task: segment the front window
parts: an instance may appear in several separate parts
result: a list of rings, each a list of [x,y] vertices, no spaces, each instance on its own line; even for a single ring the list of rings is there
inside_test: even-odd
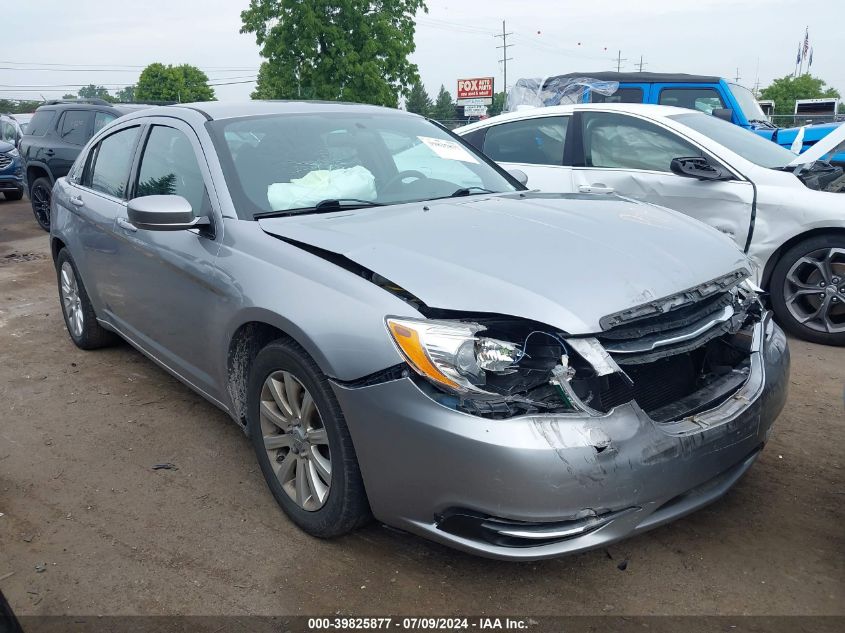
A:
[[[174,128],[163,126],[154,126],[151,130],[141,160],[135,197],[154,195],[178,195],[184,197],[190,204],[196,215],[201,215],[205,197],[205,183],[191,142],[185,134]]]
[[[751,91],[741,85],[730,83],[729,87],[732,94],[748,121],[768,121],[765,114]]]
[[[670,115],[669,118],[681,123],[710,138],[747,160],[763,167],[772,168],[783,168],[795,159],[795,154],[777,144],[741,127],[720,119],[697,113]]]
[[[295,210],[307,211],[324,200],[359,201],[387,205],[488,192],[511,192],[520,188],[476,150],[437,126],[421,118],[397,114],[319,113],[315,114],[286,114],[217,121],[209,123],[224,169],[226,180],[241,217],[250,219],[260,213]]]
[[[623,114],[603,112],[584,112],[582,116],[583,125],[584,165],[588,167],[628,169],[669,172],[671,163],[674,158],[683,157],[702,156],[701,151],[674,133],[650,122]]]

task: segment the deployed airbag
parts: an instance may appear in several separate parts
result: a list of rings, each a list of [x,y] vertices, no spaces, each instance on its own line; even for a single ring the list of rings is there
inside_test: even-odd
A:
[[[375,200],[377,196],[374,175],[362,165],[349,168],[311,171],[301,178],[293,179],[288,183],[274,183],[268,186],[267,198],[272,210],[276,211],[308,207],[312,206],[323,200],[330,199],[350,199]]]

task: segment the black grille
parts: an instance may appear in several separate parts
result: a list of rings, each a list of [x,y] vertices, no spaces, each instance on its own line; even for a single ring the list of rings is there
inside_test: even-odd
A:
[[[618,374],[609,375],[603,389],[598,393],[602,411],[633,400],[648,413],[683,398],[695,390],[697,379],[696,363],[692,354],[683,354],[662,359],[642,366],[633,366],[625,370],[635,384],[631,385]]]

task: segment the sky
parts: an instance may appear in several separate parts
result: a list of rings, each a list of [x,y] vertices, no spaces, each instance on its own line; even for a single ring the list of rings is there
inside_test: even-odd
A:
[[[497,92],[502,87],[501,38],[494,38],[506,20],[509,45],[508,84],[519,78],[616,69],[618,51],[622,51],[622,71],[636,71],[642,58],[645,71],[696,73],[736,78],[751,89],[759,81],[760,87],[795,70],[795,56],[808,26],[814,56],[811,72],[845,94],[845,67],[841,62],[841,28],[845,20],[845,1],[819,0],[807,6],[793,0],[639,0],[626,2],[605,0],[428,0],[429,12],[417,14],[416,52],[412,56],[432,97],[442,84],[454,95],[458,78],[495,76]],[[249,0],[41,0],[34,2],[19,0],[3,4],[0,32],[0,98],[55,98],[93,82],[115,89],[135,82],[142,67],[153,62],[194,64],[206,71],[220,100],[248,100],[261,59],[253,34],[240,34],[240,14]]]

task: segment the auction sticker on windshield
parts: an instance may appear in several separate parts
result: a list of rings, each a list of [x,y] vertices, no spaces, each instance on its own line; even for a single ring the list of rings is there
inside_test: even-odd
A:
[[[455,141],[422,136],[418,136],[419,140],[421,141],[441,158],[446,159],[478,164],[477,159],[470,154],[464,147]]]

